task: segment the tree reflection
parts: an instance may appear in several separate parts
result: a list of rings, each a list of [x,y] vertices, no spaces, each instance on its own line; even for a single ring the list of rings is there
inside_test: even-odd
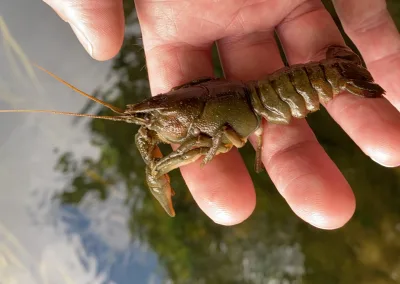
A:
[[[235,227],[223,227],[215,224],[205,216],[195,204],[178,171],[171,173],[172,184],[177,193],[174,199],[177,216],[173,218],[168,217],[146,188],[144,174],[144,165],[134,143],[134,136],[138,127],[128,124],[98,120],[90,121],[89,128],[92,138],[92,144],[99,148],[100,156],[97,160],[75,158],[71,152],[60,156],[57,170],[71,177],[71,183],[60,197],[64,203],[78,204],[89,191],[98,192],[99,200],[107,198],[107,193],[117,187],[122,187],[129,193],[126,202],[132,212],[129,226],[132,236],[146,242],[158,255],[171,280],[175,283],[264,283],[275,279],[279,283],[289,282],[298,283],[398,283],[400,275],[400,244],[398,240],[400,236],[400,178],[396,169],[386,169],[372,162],[331,119],[323,109],[308,119],[322,145],[344,174],[354,190],[358,201],[356,215],[344,228],[334,231],[318,230],[299,220],[288,207],[265,173],[256,175],[253,171],[254,150],[248,145],[240,150],[252,176],[257,192],[257,207],[250,219]],[[139,35],[128,33],[121,51],[114,61],[112,75],[117,79],[110,88],[97,91],[95,95],[117,106],[122,106],[144,99],[150,94],[143,52]],[[138,25],[132,1],[124,1],[128,27]],[[108,109],[101,109],[96,115],[113,115]],[[390,5],[399,11],[400,4],[391,0]],[[92,108],[92,103],[88,103],[84,112]],[[221,73],[221,69],[216,66],[216,73]]]

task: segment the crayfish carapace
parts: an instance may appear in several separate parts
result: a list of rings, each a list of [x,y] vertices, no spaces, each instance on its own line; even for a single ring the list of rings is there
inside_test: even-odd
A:
[[[320,102],[326,103],[344,90],[358,96],[369,98],[381,97],[385,92],[379,85],[375,84],[369,71],[362,66],[361,59],[347,47],[331,46],[327,51],[325,60],[283,68],[267,76],[264,80],[246,82],[215,78],[200,78],[173,88],[169,92],[152,97],[136,104],[127,105],[125,110],[120,109],[79,90],[43,68],[39,67],[52,76],[88,98],[101,104],[115,112],[117,116],[100,116],[41,110],[4,110],[0,112],[41,112],[106,119],[137,124],[141,126],[135,138],[137,147],[146,165],[146,179],[151,192],[170,216],[175,215],[171,199],[173,192],[170,183],[168,172],[203,157],[203,165],[212,160],[215,155],[228,152],[234,146],[239,148],[245,145],[249,136],[254,133],[258,137],[257,142],[255,168],[257,172],[262,170],[261,154],[262,146],[262,117],[270,123],[289,124],[292,117],[303,118],[309,113],[319,110]],[[180,144],[179,148],[162,157],[158,143]]]

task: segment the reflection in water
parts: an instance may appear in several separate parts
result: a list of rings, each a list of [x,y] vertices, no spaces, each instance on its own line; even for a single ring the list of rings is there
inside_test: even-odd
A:
[[[159,283],[161,279],[175,283],[400,283],[400,277],[400,217],[399,204],[400,169],[386,169],[370,161],[329,117],[326,112],[321,111],[310,117],[309,122],[323,146],[345,175],[355,192],[358,204],[356,215],[344,228],[334,231],[317,230],[298,219],[277,192],[266,174],[252,175],[257,191],[257,207],[252,217],[238,226],[224,227],[214,224],[197,208],[177,170],[170,175],[177,193],[174,199],[177,216],[173,218],[168,217],[149,193],[145,185],[143,163],[134,145],[136,126],[108,121],[46,117],[38,115],[4,117],[5,124],[1,126],[1,140],[0,155],[2,159],[0,174],[4,187],[0,192],[0,279],[6,283],[142,283]],[[68,29],[65,33],[76,62],[69,62],[64,66],[69,72],[63,74],[63,68],[42,64],[75,85],[117,106],[123,106],[147,97],[149,93],[145,63],[132,1],[125,1],[128,28],[122,52],[112,61],[112,79],[94,91],[89,89],[99,84],[99,78],[105,78],[108,70],[88,58]],[[49,78],[37,75],[44,89],[52,91],[52,95],[46,94],[46,99],[33,103],[33,107],[49,102],[53,109],[83,110],[102,115],[110,115],[110,110],[102,110],[67,90]],[[28,95],[16,107],[30,106],[33,94],[26,92],[26,84],[18,88],[16,83],[8,86],[11,93]],[[248,145],[241,152],[252,174],[254,150]],[[393,0],[388,2],[392,9],[400,9],[400,4]],[[11,83],[13,76],[5,77],[0,80]],[[80,73],[73,78],[75,70],[83,70],[84,79]],[[0,66],[7,59],[0,53]],[[49,54],[45,54],[40,62],[45,62]],[[47,10],[46,14],[52,15],[57,24],[56,16]],[[56,33],[66,27],[61,24]],[[19,1],[7,0],[14,5]],[[54,164],[54,172],[48,172]]]
[[[96,259],[85,254],[85,251],[78,237],[72,238],[68,240],[60,238],[45,249],[39,259],[32,256],[12,233],[8,231],[6,227],[0,225],[0,239],[1,243],[0,250],[0,267],[1,283],[92,283],[104,283],[106,276],[97,273],[97,263]],[[83,261],[86,265],[82,266]]]
[[[59,283],[132,283],[133,278],[142,283],[158,283],[163,271],[157,270],[157,257],[146,245],[132,238],[127,226],[130,216],[129,207],[125,205],[126,193],[114,187],[104,202],[99,202],[94,193],[86,194],[79,206],[61,205],[57,196],[70,178],[52,168],[57,164],[59,152],[73,153],[77,158],[96,159],[99,155],[100,149],[92,144],[85,119],[75,121],[67,117],[40,115],[2,114],[0,128],[0,178],[2,185],[0,192],[0,284],[22,283],[26,284]],[[0,3],[1,19],[0,76],[0,109],[27,108],[44,108],[79,112],[86,100],[37,70],[32,75],[26,65],[26,60],[31,60],[70,80],[90,93],[100,84],[107,86],[106,78],[111,62],[100,63],[93,60],[85,53],[68,26],[46,5],[40,2],[17,0],[7,0]],[[101,181],[105,177],[89,170],[84,175]],[[60,50],[64,56],[76,60],[61,61]],[[35,84],[35,75],[40,83],[41,88]]]

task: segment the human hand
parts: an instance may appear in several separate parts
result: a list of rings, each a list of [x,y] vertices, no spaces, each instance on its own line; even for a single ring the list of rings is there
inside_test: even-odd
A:
[[[164,1],[136,0],[136,7],[141,26],[151,88],[153,95],[167,91],[172,87],[201,76],[212,76],[211,44],[217,41],[225,76],[230,79],[258,79],[282,67],[283,63],[274,36],[275,27],[283,46],[289,63],[294,64],[323,59],[328,45],[344,45],[343,39],[333,20],[320,1],[316,0],[250,0],[220,1],[206,0],[186,1],[182,0]],[[387,91],[386,98],[366,100],[347,94],[340,95],[326,105],[328,112],[366,154],[379,164],[389,167],[400,166],[400,37],[383,0],[335,0],[335,6],[346,31],[358,48],[375,80]],[[288,126],[265,124],[262,160],[274,184],[296,214],[309,223],[319,228],[332,229],[343,226],[353,215],[355,208],[355,198],[349,185],[338,169],[319,144],[310,128],[304,120],[295,120]],[[200,171],[200,161],[181,168],[183,176],[198,205],[215,222],[225,225],[237,224],[248,218],[254,209],[256,201],[252,181],[237,150],[233,150],[226,154],[217,156]],[[70,23],[78,37],[91,55],[98,60],[107,60],[117,53],[122,44],[124,24],[121,0],[46,0],[62,18]]]

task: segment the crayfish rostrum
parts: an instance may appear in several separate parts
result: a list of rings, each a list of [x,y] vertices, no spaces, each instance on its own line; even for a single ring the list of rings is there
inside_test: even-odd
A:
[[[385,92],[379,85],[375,84],[369,71],[362,66],[361,59],[347,47],[331,46],[327,51],[325,60],[286,67],[266,76],[263,80],[245,82],[216,78],[200,78],[173,88],[167,93],[154,96],[136,104],[127,105],[125,110],[120,109],[85,93],[40,67],[49,74],[81,94],[113,110],[117,116],[99,116],[40,110],[34,112],[48,112],[58,114],[93,117],[137,124],[141,126],[135,138],[137,147],[146,165],[146,179],[151,192],[170,216],[176,215],[170,198],[173,194],[168,173],[172,170],[203,157],[203,166],[212,160],[215,155],[228,152],[234,146],[238,148],[244,146],[250,134],[255,134],[257,138],[255,170],[259,173],[262,169],[261,155],[262,145],[262,118],[270,123],[289,124],[292,117],[297,118],[304,118],[307,114],[318,110],[321,102],[325,103],[344,90],[358,96],[369,98],[381,97]],[[176,150],[165,156],[161,155],[158,143],[176,144],[180,145]],[[3,112],[33,112],[28,110],[4,110]]]

